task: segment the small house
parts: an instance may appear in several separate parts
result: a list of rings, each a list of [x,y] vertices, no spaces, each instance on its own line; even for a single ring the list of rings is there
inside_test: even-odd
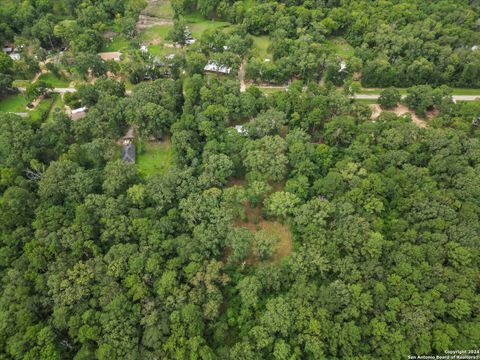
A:
[[[340,67],[338,72],[346,72],[347,70],[347,66],[346,62],[342,60],[340,63]]]
[[[71,110],[71,119],[74,120],[78,120],[83,118],[86,116],[86,112],[87,108],[86,107],[82,107],[80,108],[79,108]]]
[[[121,138],[121,139],[123,143],[122,148],[121,159],[126,162],[131,163],[135,163],[136,157],[135,145],[134,145],[133,141],[135,137],[135,131],[133,127],[130,127],[126,134]]]
[[[10,54],[13,50],[13,48],[11,47],[3,47],[2,51],[5,53]]]
[[[212,72],[224,74],[230,74],[231,72],[231,68],[223,65],[218,64],[216,61],[209,60],[204,69],[204,70],[208,72]]]
[[[114,52],[106,52],[98,53],[98,54],[103,61],[107,61],[112,60],[117,62],[121,61],[122,52],[116,51]]]

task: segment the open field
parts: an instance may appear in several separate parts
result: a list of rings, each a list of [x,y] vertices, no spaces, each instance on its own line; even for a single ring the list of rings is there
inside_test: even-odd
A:
[[[348,58],[354,56],[354,48],[344,39],[340,37],[335,37],[327,40],[327,43],[331,48],[334,53],[343,58]]]
[[[168,139],[161,143],[153,143],[149,142],[143,143],[144,148],[142,149],[142,144],[137,145],[137,149],[138,153],[137,158],[137,167],[139,174],[145,177],[148,177],[158,173],[165,173],[171,165],[172,162],[173,152],[170,146],[170,140]]]
[[[202,17],[199,13],[190,13],[185,16],[186,21],[187,19],[188,26],[191,32],[193,37],[197,39],[201,36],[204,31],[208,29],[226,29],[233,25],[228,22],[212,20],[207,20]]]
[[[56,109],[59,109],[59,111],[63,111],[64,107],[64,104],[61,96],[62,95],[54,93],[53,96],[54,101],[51,107],[46,121],[52,121],[53,119],[54,114],[57,112]]]
[[[43,99],[37,106],[35,109],[29,112],[30,118],[33,122],[38,124],[42,122],[47,119],[53,103],[54,103],[55,99],[55,97],[51,97],[49,98]],[[57,94],[55,95],[59,96],[61,95]]]
[[[46,73],[39,76],[38,80],[42,80],[52,85],[53,87],[62,88],[68,87],[70,82],[68,79],[58,77],[51,73]]]
[[[105,45],[102,48],[101,52],[107,52],[120,51],[128,49],[132,46],[129,40],[123,36],[117,36],[111,41],[107,41]]]
[[[146,29],[142,31],[139,35],[139,40],[148,44],[155,45],[161,44],[167,42],[166,38],[169,32],[172,28],[172,25],[157,25]]]
[[[13,87],[26,87],[32,82],[29,80],[14,80],[12,84]]]
[[[173,17],[174,13],[169,0],[149,0],[147,7],[141,12],[145,15],[155,17],[167,19],[171,19]]]
[[[14,94],[3,96],[5,97],[0,98],[0,111],[5,112],[26,112],[26,106],[28,102],[24,95],[20,93],[16,93],[18,94]]]

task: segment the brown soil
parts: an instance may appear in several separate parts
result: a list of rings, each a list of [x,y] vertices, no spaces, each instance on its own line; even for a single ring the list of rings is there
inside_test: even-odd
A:
[[[136,28],[137,32],[141,32],[140,31],[154,26],[167,25],[173,25],[173,21],[168,19],[162,19],[150,16],[144,15],[139,15],[138,22],[137,20]]]
[[[394,113],[398,116],[402,116],[408,114],[411,116],[413,122],[418,126],[424,129],[427,125],[426,121],[418,116],[414,112],[404,105],[401,104],[396,107],[392,109],[386,110]],[[380,105],[376,104],[372,104],[368,106],[372,109],[372,114],[371,119],[376,120],[380,115],[383,110],[381,109]],[[427,118],[431,118],[434,116],[434,112],[430,112],[432,113],[427,114]]]

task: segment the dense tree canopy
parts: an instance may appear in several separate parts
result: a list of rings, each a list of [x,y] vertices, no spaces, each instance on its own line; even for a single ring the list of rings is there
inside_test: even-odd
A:
[[[11,113],[0,113],[0,359],[229,359],[358,359],[405,359],[410,355],[445,354],[445,350],[476,349],[480,342],[480,101],[453,102],[449,86],[480,87],[480,63],[478,57],[480,7],[476,1],[366,0],[284,0],[278,1],[172,0],[173,17],[169,39],[185,46],[167,59],[151,56],[135,48],[120,64],[102,60],[96,53],[104,44],[103,32],[114,28],[132,43],[137,16],[147,3],[142,0],[7,0],[0,5],[0,43],[27,39],[37,58],[14,61],[0,51],[0,96],[12,91],[12,78],[35,72],[43,51],[68,47],[61,64],[76,72],[77,91],[60,98],[71,107],[87,107],[84,118],[73,120],[62,111],[55,112],[42,124]],[[383,111],[372,118],[372,108],[350,96],[361,83],[365,86],[403,86],[407,90],[385,89],[378,100],[383,109],[392,109],[401,101],[419,116],[431,116],[419,125],[411,117]],[[210,20],[196,42],[187,47],[187,22],[200,16]],[[31,99],[51,93],[52,85],[41,79],[26,88]],[[232,69],[229,75],[205,74],[205,65],[210,61]],[[251,82],[288,83],[288,89],[262,91]],[[251,48],[267,38],[272,42],[262,53]],[[135,163],[123,160],[122,151],[134,149]],[[50,62],[45,67],[55,76],[61,63]],[[217,25],[220,19],[234,24],[226,28]]]
[[[480,144],[473,118],[480,110],[479,103],[444,105],[438,117],[424,130],[407,119],[384,114],[374,123],[362,118],[362,106],[351,102],[333,88],[292,86],[290,91],[265,96],[253,89],[239,94],[237,84],[194,75],[182,81],[160,80],[140,85],[129,98],[124,95],[124,86],[104,79],[79,91],[81,100],[89,103],[88,116],[72,124],[59,113],[51,124],[38,128],[16,115],[0,115],[0,271],[2,286],[0,297],[0,352],[4,357],[22,359],[139,358],[272,359],[367,358],[403,359],[409,354],[442,353],[445,349],[472,348],[480,342],[478,297],[480,214]],[[135,126],[140,137],[171,136],[175,153],[174,164],[166,172],[147,177],[138,174],[135,166],[118,160],[117,138],[130,126]],[[446,100],[443,89],[418,88],[410,91],[407,99],[420,110]],[[291,228],[294,250],[279,259],[280,234],[269,230],[273,223],[277,229]],[[247,133],[237,132],[232,125],[248,118]]]

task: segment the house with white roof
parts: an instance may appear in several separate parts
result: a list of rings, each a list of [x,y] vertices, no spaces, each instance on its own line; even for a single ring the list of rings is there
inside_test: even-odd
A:
[[[224,74],[230,74],[231,72],[231,68],[224,65],[221,65],[216,62],[216,61],[211,60],[205,65],[204,70],[208,72],[212,72]]]

